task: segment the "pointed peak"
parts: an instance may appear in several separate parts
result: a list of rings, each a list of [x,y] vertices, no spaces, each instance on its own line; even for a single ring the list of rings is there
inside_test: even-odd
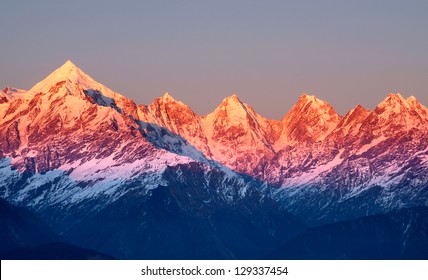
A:
[[[235,94],[232,95],[227,97],[223,99],[222,103],[220,104],[218,108],[223,108],[221,109],[229,108],[233,110],[237,108],[245,108],[244,102],[243,104],[239,98],[239,97]]]
[[[163,96],[161,97],[155,98],[151,106],[155,104],[174,104],[174,106],[178,106],[176,105],[188,107],[187,105],[171,96],[172,95],[168,92],[165,92]]]
[[[62,67],[69,68],[77,68],[77,67],[71,60],[67,60],[60,68],[64,68]]]
[[[316,96],[305,93],[302,93],[299,99],[312,100],[316,100]]]
[[[415,96],[410,96],[405,100],[410,104],[415,104],[419,103],[419,102]]]
[[[400,106],[409,107],[409,103],[404,99],[400,93],[389,93],[385,98],[377,107],[381,108],[388,107],[393,107]]]
[[[313,108],[313,109],[326,108],[331,108],[330,104],[323,100],[318,98],[317,97],[313,95],[309,95],[305,93],[303,93],[300,97],[295,106],[300,107],[304,107],[309,106]]]
[[[234,94],[232,95],[227,97],[223,99],[223,102],[235,102],[242,103],[239,98],[236,94]]]
[[[81,71],[72,61],[68,60],[64,63],[64,64],[57,69],[55,71],[57,75],[61,75],[65,76],[66,75],[71,75],[69,74],[75,71],[77,72],[77,71],[81,72]]]
[[[207,115],[208,116],[213,115],[211,116],[215,116],[219,114],[222,115],[227,114],[225,115],[234,116],[243,116],[247,114],[247,110],[249,106],[246,104],[242,103],[236,94],[227,97],[223,99],[221,103],[212,113]]]
[[[175,101],[175,99],[171,96],[169,92],[165,92],[163,96],[162,95],[162,100],[167,101]]]
[[[85,73],[72,62],[68,59],[64,64],[48,75],[45,79],[38,83],[29,90],[32,92],[48,92],[51,88],[55,86],[61,82],[66,81],[72,84],[78,84],[85,88],[92,89],[96,89],[101,87],[101,84],[98,83]]]
[[[163,96],[155,99],[155,102],[160,102],[165,104],[170,103],[175,103],[179,104],[184,105],[181,101],[176,100],[169,92],[165,92]]]
[[[336,119],[342,118],[337,114],[332,106],[328,103],[320,99],[315,96],[303,93],[297,102],[289,112],[282,118],[281,122],[288,122],[290,118],[295,118],[296,116],[309,115],[317,115],[321,118]]]
[[[347,113],[344,119],[350,118],[352,116],[353,119],[356,116],[367,116],[369,115],[371,111],[365,108],[359,104],[358,105]]]
[[[410,107],[423,116],[427,117],[428,115],[428,109],[423,105],[419,102],[417,98],[413,96],[409,96],[406,100]]]
[[[298,103],[303,104],[307,104],[313,102],[311,103],[320,104],[327,104],[326,102],[318,98],[314,95],[310,95],[306,93],[303,93],[300,97],[298,101]]]
[[[367,109],[362,106],[363,105],[358,104],[352,111],[358,112],[359,111],[369,112],[371,111]]]
[[[405,100],[400,93],[389,93],[386,98],[388,100],[401,101],[405,101]]]
[[[360,104],[356,104],[358,105],[352,110],[359,110],[364,109]]]
[[[74,63],[69,60],[68,59],[65,63],[55,70],[52,74],[55,73],[57,77],[58,76],[65,77],[70,75],[74,72],[82,72]]]

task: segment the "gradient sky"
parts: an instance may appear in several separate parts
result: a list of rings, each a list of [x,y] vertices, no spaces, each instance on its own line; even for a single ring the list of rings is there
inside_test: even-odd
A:
[[[0,20],[0,87],[7,85],[28,89],[69,59],[98,81],[139,103],[149,104],[155,98],[167,91],[200,114],[210,113],[226,96],[237,94],[241,100],[253,106],[258,113],[270,118],[280,119],[294,104],[303,91],[328,101],[341,115],[359,103],[372,110],[389,92],[401,92],[403,96],[415,95],[424,105],[428,106],[428,1],[365,0],[353,1],[253,1],[249,0],[181,1],[87,1],[38,1],[2,0]]]

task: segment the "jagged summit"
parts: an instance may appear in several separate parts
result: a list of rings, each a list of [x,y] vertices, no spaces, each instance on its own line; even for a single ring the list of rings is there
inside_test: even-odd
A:
[[[218,117],[220,116],[224,118],[225,117],[236,119],[237,118],[242,118],[246,119],[247,113],[248,115],[248,110],[247,110],[249,106],[241,101],[236,94],[227,97],[223,99],[220,105],[211,113],[206,116],[207,117]]]
[[[409,96],[406,100],[408,104],[420,114],[426,116],[428,116],[428,109],[423,105],[419,102],[417,98],[413,96]]]
[[[221,112],[229,112],[233,114],[233,112],[237,113],[237,112],[241,111],[242,114],[244,110],[245,111],[246,104],[243,103],[236,94],[232,95],[227,97],[222,100],[222,101],[213,112],[207,115],[217,114]]]
[[[175,100],[170,94],[169,92],[165,92],[162,98],[165,100]]]
[[[169,92],[165,92],[163,96],[155,99],[154,103],[160,102],[165,104],[174,103],[178,103],[184,105],[186,105],[185,104],[178,100],[173,97]]]
[[[311,141],[319,141],[325,138],[332,130],[336,128],[339,123],[341,118],[330,105],[326,102],[313,96],[303,94],[299,99],[295,106],[285,115],[281,121],[280,121],[283,127],[281,135],[278,141],[281,147],[288,143]]]
[[[364,120],[370,115],[371,111],[363,107],[359,104],[357,106],[348,112],[345,116],[340,122],[335,130],[335,131],[340,133],[341,138],[350,133],[352,134],[350,135],[354,135],[359,132],[358,131],[359,128]]]
[[[58,68],[50,74],[44,79],[31,88],[29,91],[34,92],[47,92],[54,86],[58,83],[63,81],[74,84],[78,83],[87,84],[95,84],[96,82],[73,63],[68,59],[62,66]]]
[[[378,104],[373,112],[368,117],[362,125],[362,132],[367,135],[368,138],[385,137],[390,137],[395,134],[401,132],[405,132],[407,133],[414,128],[420,129],[421,131],[426,130],[427,114],[423,107],[413,98],[404,99],[402,95],[398,93],[390,93],[385,97],[383,101]],[[409,104],[408,100],[412,101]]]
[[[411,107],[423,118],[427,120],[428,120],[428,108],[427,108],[418,101],[415,96],[411,96],[406,99],[406,100]]]
[[[190,111],[190,109],[187,105],[180,101],[174,98],[169,92],[165,92],[163,96],[161,97],[155,98],[152,104],[148,105],[149,109],[150,107],[153,114],[154,111],[159,111],[158,113],[162,113],[160,111],[166,111],[173,110],[171,111],[178,110],[178,111],[182,110],[177,108],[189,108]]]
[[[59,73],[60,72],[68,73],[75,70],[80,70],[71,60],[67,60],[62,66],[57,69]]]
[[[319,100],[315,95],[310,95],[310,94],[303,92],[305,93],[302,93],[299,99],[303,100],[312,101],[321,101],[323,100]]]
[[[29,90],[31,92],[37,93],[39,92],[46,93],[50,91],[58,91],[61,86],[65,86],[69,92],[73,94],[77,90],[97,90],[110,97],[113,97],[113,91],[101,84],[96,81],[73,63],[68,59],[63,65],[50,74],[44,79],[38,83]]]
[[[390,99],[398,101],[398,100],[403,101],[405,100],[401,94],[402,93],[396,92],[398,93],[388,93],[386,99]]]
[[[306,94],[308,93],[303,93],[300,97],[296,105],[302,106],[306,106],[309,105],[314,108],[327,107],[331,107],[327,102],[323,100],[316,97],[317,96]]]
[[[358,115],[365,114],[369,114],[370,112],[371,111],[367,109],[362,106],[363,105],[358,104],[358,105],[347,113],[345,117],[346,119],[346,116]]]
[[[398,110],[399,106],[400,107],[410,108],[409,104],[406,99],[404,99],[402,95],[399,93],[389,93],[385,98],[385,99],[376,107],[380,109],[391,108],[395,108],[395,110]]]
[[[428,117],[428,109],[418,102],[418,101],[413,95],[405,99],[398,93],[394,94],[390,93],[376,108],[374,112],[378,115],[386,119],[392,118],[390,116],[395,116],[402,120],[402,122],[409,123],[409,119],[420,118],[425,121]],[[417,121],[419,124],[420,120]],[[397,121],[397,118],[394,119]]]
[[[311,116],[315,118],[325,119],[325,118],[329,119],[333,118],[336,119],[340,119],[340,117],[335,111],[332,106],[325,101],[317,98],[317,97],[305,94],[303,94],[299,99],[296,104],[291,110],[290,112],[285,115],[282,121],[285,122],[289,121],[292,117],[294,120],[297,115],[302,116],[306,115],[307,116]]]
[[[136,117],[136,106],[133,101],[111,90],[111,89],[96,81],[73,63],[69,59],[60,67],[50,74],[44,79],[38,83],[28,91],[32,94],[36,94],[40,93],[47,94],[52,94],[66,96],[72,96],[107,107],[112,107],[129,115]],[[70,102],[69,106],[73,106]]]
[[[409,104],[417,102],[419,102],[415,96],[409,96],[406,100]]]
[[[234,94],[232,95],[227,97],[223,99],[223,102],[237,102],[241,103],[240,99],[239,98],[236,94]]]

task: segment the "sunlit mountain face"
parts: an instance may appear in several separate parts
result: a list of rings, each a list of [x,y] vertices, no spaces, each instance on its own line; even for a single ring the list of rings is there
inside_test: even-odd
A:
[[[328,103],[313,96],[303,94],[292,109],[280,120],[266,119],[235,95],[228,97],[210,114],[200,117],[189,107],[167,93],[149,105],[137,105],[133,101],[97,82],[71,62],[67,62],[28,91],[8,87],[0,92],[0,195],[10,207],[1,224],[1,231],[11,233],[6,237],[14,241],[13,232],[19,232],[19,240],[13,248],[0,247],[0,251],[19,259],[19,252],[40,252],[31,247],[45,244],[39,232],[47,232],[56,239],[95,255],[121,259],[260,259],[270,256],[288,258],[426,258],[428,208],[428,110],[413,96],[405,98],[398,94],[389,94],[372,112],[358,105],[344,116],[338,115]],[[389,239],[389,246],[375,246],[377,251],[357,252],[358,246],[342,246],[350,227],[357,231],[352,242],[375,244]],[[27,211],[24,228],[16,211]],[[408,229],[387,230],[396,224],[409,225]],[[337,250],[330,254],[323,253],[330,245]],[[326,243],[326,237],[316,240],[318,232],[320,236],[335,236]],[[317,247],[309,252],[306,240]],[[39,231],[32,230],[31,219],[38,226]]]

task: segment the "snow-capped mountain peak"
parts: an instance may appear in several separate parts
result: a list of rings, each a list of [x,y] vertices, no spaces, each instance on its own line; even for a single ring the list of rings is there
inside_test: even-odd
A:
[[[411,96],[406,99],[407,103],[411,106],[411,108],[415,110],[422,118],[427,120],[428,122],[428,108],[427,108],[420,103],[414,96]]]
[[[168,104],[173,104],[175,103],[181,105],[179,106],[184,106],[189,107],[182,102],[174,98],[169,92],[165,92],[163,96],[154,100],[153,104],[157,103]]]
[[[409,104],[413,104],[417,102],[418,102],[418,101],[415,96],[409,96],[406,100]]]
[[[253,122],[255,117],[253,113],[254,111],[250,106],[244,103],[243,104],[236,94],[225,98],[217,108],[211,113],[205,116],[204,119],[210,121],[214,124],[226,127],[238,125],[245,127],[249,126],[249,122]]]
[[[404,99],[400,93],[391,93],[387,95],[387,97],[376,107],[380,109],[389,108],[395,110],[401,110],[398,108],[402,107],[407,108],[409,109],[410,107],[408,102]]]
[[[147,112],[145,113],[141,112],[144,121],[152,122],[156,123],[161,126],[170,129],[173,133],[178,133],[178,129],[176,126],[178,125],[186,119],[190,122],[193,119],[195,119],[196,115],[189,107],[180,101],[173,98],[170,93],[166,92],[163,96],[158,98],[154,99],[153,103],[147,106]]]
[[[411,96],[405,99],[398,93],[395,94],[391,93],[376,107],[375,111],[377,114],[395,115],[403,115],[407,114],[414,115],[414,111],[417,111],[421,109],[424,111],[421,104],[419,103],[415,97]]]
[[[347,113],[342,119],[333,133],[332,137],[334,142],[337,142],[347,136],[356,136],[359,131],[359,129],[364,121],[370,114],[370,110],[366,109],[359,104]]]
[[[165,92],[165,93],[162,98],[163,100],[168,101],[175,101],[175,99],[171,96],[169,92]]]
[[[240,99],[239,98],[236,94],[234,94],[232,95],[227,97],[223,99],[223,102],[227,101],[229,103],[241,103]]]
[[[38,93],[39,92],[48,92],[55,86],[59,83],[64,82],[75,84],[81,84],[90,87],[97,84],[94,80],[87,75],[74,64],[69,60],[60,67],[50,74],[44,79],[31,88],[29,91]]]
[[[307,94],[308,93],[302,93],[302,94],[299,99],[303,101],[304,100],[308,102],[321,102],[323,103],[324,101],[317,98],[316,96]]]
[[[301,107],[310,106],[314,109],[318,109],[323,110],[326,106],[329,110],[331,106],[325,101],[320,99],[313,95],[308,95],[310,94],[303,93],[299,99],[296,105],[298,105]]]
[[[287,113],[281,121],[282,127],[283,127],[281,135],[278,141],[277,146],[281,147],[290,143],[312,141],[318,141],[322,140],[331,132],[335,129],[340,122],[341,118],[328,103],[314,96],[303,94],[299,99],[295,106]]]
[[[330,121],[328,120],[336,121],[340,120],[340,117],[335,111],[327,102],[316,97],[311,95],[303,94],[299,99],[295,106],[292,108],[290,112],[286,114],[282,120],[285,123],[289,122],[291,118],[295,119],[296,115],[304,117],[304,116],[309,117],[317,117],[321,121]]]
[[[402,116],[407,114],[414,116],[420,114],[423,118],[427,114],[427,110],[424,106],[420,104],[418,100],[413,96],[408,97],[407,99],[403,98],[401,94],[397,93],[395,94],[391,93],[376,107],[375,111],[377,114],[398,115]]]
[[[132,117],[137,118],[137,106],[132,100],[128,99],[96,81],[73,63],[69,60],[30,89],[29,92],[34,95],[39,93],[52,95],[73,96],[94,104],[97,104],[106,107],[111,107],[124,114],[134,116]]]
[[[393,94],[391,93],[381,102],[369,116],[362,127],[365,135],[371,135],[366,139],[370,139],[380,137],[388,137],[409,131],[413,128],[426,129],[427,115],[427,111],[419,104],[415,98],[404,99],[399,93]]]
[[[366,109],[359,104],[355,107],[355,108],[348,112],[344,118],[342,120],[343,125],[347,125],[351,123],[351,122],[355,122],[356,119],[362,120],[366,118],[370,113],[370,110]]]
[[[29,91],[35,93],[59,93],[59,92],[71,94],[71,95],[85,97],[85,95],[89,95],[97,99],[98,96],[92,96],[95,95],[100,95],[100,102],[105,104],[101,104],[99,105],[110,106],[112,102],[107,99],[111,98],[116,100],[124,97],[114,92],[102,84],[96,81],[73,63],[69,59],[60,67],[50,74],[44,79],[31,88]]]
[[[71,60],[67,60],[62,66],[57,69],[56,74],[58,75],[62,75],[66,77],[72,72],[77,72],[81,71]]]
[[[245,116],[246,114],[245,106],[244,105],[238,97],[238,96],[234,94],[223,99],[221,103],[212,113],[206,116],[214,115],[217,116],[222,115],[227,116],[225,115],[234,116]]]

